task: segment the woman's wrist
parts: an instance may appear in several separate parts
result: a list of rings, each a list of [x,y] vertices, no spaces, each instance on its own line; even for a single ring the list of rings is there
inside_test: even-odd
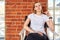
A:
[[[33,31],[31,31],[31,33],[36,33]]]
[[[49,19],[52,19],[51,15],[50,17],[49,15]]]

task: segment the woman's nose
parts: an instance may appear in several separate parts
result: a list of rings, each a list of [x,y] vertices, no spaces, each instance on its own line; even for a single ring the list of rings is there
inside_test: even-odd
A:
[[[40,6],[38,6],[38,9],[40,9]]]

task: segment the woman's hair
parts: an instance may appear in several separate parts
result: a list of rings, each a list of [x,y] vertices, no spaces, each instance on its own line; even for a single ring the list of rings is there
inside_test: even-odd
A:
[[[34,10],[35,6],[36,3],[40,3],[40,2],[36,2],[33,4],[33,12],[36,14],[36,10]],[[41,13],[43,13],[43,9],[41,10]],[[42,5],[40,4],[42,6]],[[42,7],[41,7],[42,8]]]

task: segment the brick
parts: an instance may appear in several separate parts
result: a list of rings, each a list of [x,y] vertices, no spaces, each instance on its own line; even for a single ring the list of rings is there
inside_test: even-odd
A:
[[[22,9],[22,11],[31,11],[31,9]]]
[[[6,24],[12,24],[12,22],[6,22]]]
[[[18,28],[17,30],[17,34],[18,33],[24,28],[22,27],[23,28]]]
[[[40,2],[47,2],[47,0],[37,0]]]
[[[23,0],[17,0],[18,3],[23,2]]]
[[[28,5],[25,5],[24,4],[23,9],[28,7],[26,6]]]
[[[18,11],[17,14],[18,16],[22,14],[22,13]]]
[[[15,18],[15,16],[6,16],[6,18]]]
[[[5,33],[9,36],[10,35],[11,36],[12,35],[16,35],[16,33],[12,33],[8,32],[10,33]]]
[[[17,4],[13,2],[11,3],[7,2],[5,3],[6,7],[8,5],[15,5]]]
[[[5,2],[14,3],[12,2],[17,2],[17,0],[5,0]]]
[[[6,9],[6,11],[11,12],[15,12],[15,9],[9,8],[11,9]]]
[[[38,0],[33,0],[33,2],[38,2]]]
[[[16,32],[16,27],[11,27],[13,28],[9,27],[6,27],[9,29],[5,29],[8,31],[5,32],[12,32],[12,33]]]
[[[20,24],[20,22],[16,22],[16,24]]]
[[[33,5],[33,2],[27,2],[27,5]]]
[[[27,2],[22,2],[21,5],[27,5]]]
[[[11,4],[13,5],[6,5],[6,8],[16,8],[16,4]]]
[[[21,12],[21,9],[23,8],[18,8],[17,6],[16,11],[17,12]]]
[[[16,29],[17,25],[15,25],[7,24],[7,28],[10,29]],[[8,23],[9,23],[9,22],[8,21]],[[13,23],[13,22],[12,21],[12,23]]]
[[[11,38],[10,37],[6,37],[5,40],[11,40]]]
[[[4,11],[6,12],[6,16],[8,16],[12,14],[12,15],[16,15],[17,12],[15,10],[14,12],[12,11],[8,12],[10,11],[6,11],[7,9]]]
[[[14,17],[16,18],[20,18],[20,16],[18,15],[16,16]]]
[[[48,5],[47,4],[46,2],[44,2],[40,4],[44,5]]]
[[[9,30],[9,29],[5,32],[10,33],[15,33],[17,32],[13,30]]]
[[[23,2],[27,2],[27,0],[23,0]]]
[[[32,0],[27,0],[27,2],[32,2]]]
[[[11,21],[11,20],[6,18],[5,21]]]
[[[11,37],[12,40],[19,40],[19,37]]]
[[[34,5],[28,5],[27,8],[31,8],[32,10],[33,6]]]
[[[18,35],[17,37],[12,35],[8,35],[6,38],[8,39],[6,40],[10,39],[8,40],[19,40],[20,38]]]
[[[7,20],[12,22],[15,21],[19,21],[20,19],[15,18],[11,19],[13,18],[9,19],[9,17]]]
[[[23,5],[17,5],[17,8],[23,8]]]
[[[19,40],[18,36],[17,38],[10,38],[13,40]]]
[[[6,26],[7,27],[11,27],[8,29],[13,29],[17,27],[16,23],[15,25],[14,22],[13,23],[11,20],[12,24],[7,24],[8,23],[10,22],[6,22]]]
[[[10,20],[12,21],[17,21],[19,20],[14,18],[12,19]]]

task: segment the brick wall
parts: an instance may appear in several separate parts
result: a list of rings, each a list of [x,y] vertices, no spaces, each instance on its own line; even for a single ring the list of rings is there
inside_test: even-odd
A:
[[[47,0],[9,0],[5,0],[5,3],[6,7],[5,5],[6,10],[5,13],[6,11],[5,18],[6,16],[5,22],[6,20],[5,24],[6,22],[6,40],[20,40],[19,32],[21,31],[23,27],[24,21],[25,16],[31,13],[32,11],[34,1],[35,2],[39,2],[40,1],[42,4],[44,12],[46,9],[47,11]]]

